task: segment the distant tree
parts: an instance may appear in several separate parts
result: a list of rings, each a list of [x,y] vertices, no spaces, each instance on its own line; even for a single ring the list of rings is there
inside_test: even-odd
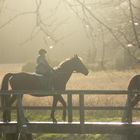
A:
[[[24,36],[24,40],[22,37],[20,43],[16,44],[17,46],[21,46],[21,51],[23,47],[32,42],[37,38],[42,37],[42,44],[45,44],[47,49],[54,49],[52,48],[58,45],[62,46],[63,45],[62,41],[64,37],[60,33],[58,37],[57,30],[58,30],[62,27],[64,23],[66,23],[68,19],[61,17],[61,19],[58,19],[57,14],[61,5],[61,0],[55,0],[53,7],[49,9],[49,3],[53,2],[50,0],[30,0],[25,2],[25,4],[27,3],[27,5],[29,4],[28,2],[32,3],[31,9],[27,10],[26,9],[26,5],[25,5],[23,5],[23,9],[21,11],[16,9],[18,9],[18,5],[17,3],[17,7],[12,5],[10,1],[5,0],[1,0],[0,3],[0,19],[4,21],[0,23],[0,32],[2,32],[7,26],[12,25],[21,18],[21,19],[26,17],[31,16],[33,19],[32,27],[30,29],[31,31],[29,35]],[[10,13],[8,16],[8,14],[4,17],[5,12],[6,13]],[[26,26],[23,28],[27,31],[29,27],[26,30]],[[15,4],[17,0],[13,0],[13,4],[15,1]],[[13,49],[9,47],[9,51]],[[4,47],[2,52],[4,52],[5,48]],[[51,4],[50,8],[52,6]],[[1,55],[0,55],[1,57],[3,56]],[[25,11],[24,9],[25,6]],[[2,46],[1,49],[2,51]]]
[[[140,20],[139,16],[140,12],[140,4],[139,0],[112,0],[70,0],[55,0],[55,3],[53,5],[53,12],[45,12],[45,19],[44,16],[44,7],[47,11],[48,7],[47,6],[49,0],[33,0],[34,8],[29,11],[19,12],[0,25],[0,31],[8,25],[20,17],[24,16],[31,15],[35,17],[35,22],[29,37],[19,44],[22,46],[34,40],[41,32],[42,38],[47,47],[53,48],[54,45],[56,45],[62,41],[64,37],[63,37],[59,31],[59,36],[56,32],[63,24],[63,23],[67,22],[67,19],[63,18],[62,22],[57,22],[58,17],[57,12],[61,5],[62,4],[68,7],[76,15],[78,19],[80,19],[87,38],[89,39],[90,44],[87,49],[88,59],[92,63],[96,61],[101,61],[102,66],[106,65],[107,61],[109,61],[108,57],[112,59],[110,55],[111,51],[115,56],[119,50],[124,50],[124,55],[126,55],[125,59],[130,57],[136,61],[140,61],[140,40],[139,42],[140,34]],[[0,17],[6,7],[5,4],[9,2],[5,0],[0,0]]]
[[[124,51],[124,59],[126,59],[130,60],[130,58],[131,58],[136,61],[140,61],[138,52],[140,51],[135,48],[139,48],[139,36],[140,30],[138,27],[140,22],[135,22],[138,17],[138,12],[135,12],[140,10],[138,6],[139,2],[138,0],[134,3],[133,4],[131,0],[118,0],[114,1],[110,0],[99,0],[101,1],[94,0],[96,1],[88,0],[77,0],[69,1],[67,0],[67,3],[72,10],[78,15],[81,20],[86,28],[88,28],[88,30],[86,30],[88,33],[89,38],[92,38],[91,42],[95,42],[96,39],[97,40],[102,43],[103,51],[101,59],[102,63],[102,67],[106,61],[106,52],[111,48],[109,47],[107,48],[109,49],[105,49],[105,46],[109,46],[111,45],[110,42],[114,42],[114,46],[113,44],[114,49],[112,48],[114,50],[120,50],[120,47],[122,47]],[[96,48],[96,51],[98,50],[97,48],[102,46],[100,45],[102,44],[94,43],[96,44],[92,46]],[[100,28],[102,25],[102,29]],[[123,62],[127,63],[126,61]],[[91,58],[91,53],[90,56]]]

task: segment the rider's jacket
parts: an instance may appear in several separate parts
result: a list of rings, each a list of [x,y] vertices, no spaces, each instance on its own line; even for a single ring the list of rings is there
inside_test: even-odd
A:
[[[52,67],[51,67],[47,61],[45,56],[41,55],[39,55],[37,59],[36,73],[39,74],[46,75],[50,75],[53,71]]]

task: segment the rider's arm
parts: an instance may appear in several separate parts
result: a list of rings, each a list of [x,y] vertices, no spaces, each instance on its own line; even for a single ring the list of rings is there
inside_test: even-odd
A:
[[[39,56],[37,60],[38,65],[39,64],[42,64],[47,67],[45,68],[51,71],[49,72],[53,72],[53,69],[52,68],[47,61],[45,57]]]

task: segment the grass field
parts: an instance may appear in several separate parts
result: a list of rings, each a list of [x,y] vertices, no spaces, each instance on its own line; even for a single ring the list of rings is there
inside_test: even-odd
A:
[[[104,71],[100,71],[94,72],[90,71],[88,76],[85,76],[81,74],[75,73],[74,73],[70,79],[67,84],[67,89],[77,89],[82,90],[95,89],[106,90],[115,89],[119,90],[123,89],[127,89],[127,87],[131,78],[135,75],[140,73],[140,69],[136,68],[138,69],[119,71],[112,70]],[[126,98],[123,96],[118,96],[118,97],[111,95],[113,96],[109,96],[101,95],[103,96],[94,95],[93,97],[89,96],[91,97],[86,96],[86,101],[84,101],[88,104],[101,104],[99,103],[106,104],[124,104]],[[0,84],[1,82],[3,77],[6,73],[11,72],[20,72],[22,68],[22,64],[0,64]],[[41,98],[42,97],[38,98],[30,96],[26,96],[24,99],[24,102],[29,105],[42,105],[51,104],[51,97]],[[77,98],[76,96],[73,100],[74,104],[77,104]]]
[[[127,89],[127,87],[131,78],[135,75],[140,73],[140,69],[135,69],[131,70],[117,71],[114,70],[106,71],[90,72],[88,76],[85,76],[81,74],[78,74],[74,73],[70,79],[67,85],[67,89],[74,89],[86,90],[90,89],[105,90],[111,90],[109,89],[116,90]],[[60,140],[68,140],[75,139],[80,140],[78,139],[85,140],[120,140],[119,136],[113,137],[115,136],[109,135],[61,135],[47,134],[42,135],[38,134],[34,136],[36,140],[47,140],[45,139],[55,140],[59,139]],[[85,103],[87,105],[124,105],[126,100],[126,96],[120,96],[114,95],[110,96],[104,95],[94,95],[92,96],[86,96]],[[86,112],[86,120],[91,121],[118,121],[121,117],[121,112],[111,111],[88,111],[90,112]],[[28,95],[24,97],[24,104],[29,105],[51,105],[52,103],[52,97],[33,97]],[[47,111],[37,111],[29,112],[31,111],[26,111],[26,115],[29,120],[38,120],[46,121],[46,120],[50,121],[50,117],[45,114],[50,114],[50,111],[45,110]],[[16,64],[1,64],[0,67],[0,84],[1,82],[3,77],[6,73],[11,72],[20,72],[22,67],[22,65]],[[74,105],[78,104],[78,98],[76,95],[73,99],[73,103]],[[59,111],[56,115],[57,119],[61,121],[61,116]],[[74,119],[76,120],[79,118],[75,117]],[[13,114],[15,118],[15,114],[13,113]]]
[[[67,85],[67,89],[127,89],[128,84],[131,78],[135,75],[140,73],[140,68],[138,69],[139,68],[131,70],[118,71],[114,70],[100,71],[94,72],[90,71],[88,75],[89,76],[85,76],[81,74],[75,73],[72,76],[69,81]],[[9,72],[20,72],[22,68],[22,64],[0,64],[0,84],[4,74],[5,74]]]
[[[140,68],[135,69],[120,71],[113,70],[101,71],[94,72],[90,71],[88,75],[89,76],[85,76],[81,74],[75,73],[72,76],[69,81],[67,85],[67,89],[127,89],[128,84],[131,78],[135,75],[140,73]],[[9,72],[20,72],[22,68],[22,64],[0,64],[0,84],[4,74],[5,74]]]
[[[72,76],[68,82],[67,87],[67,89],[78,89],[82,90],[95,89],[105,90],[114,89],[120,90],[121,89],[127,89],[127,87],[131,78],[135,75],[140,73],[140,69],[136,68],[138,69],[119,71],[112,70],[108,71],[102,71],[94,72],[90,71],[88,76],[85,76],[81,74],[75,73]],[[94,97],[89,96],[91,97],[86,96],[86,101],[84,101],[88,104],[101,104],[99,103],[106,104],[124,104],[125,98],[124,96],[115,97],[113,96],[107,96],[101,95],[103,96],[94,95]],[[0,64],[0,84],[1,82],[3,77],[6,73],[11,72],[20,72],[22,68],[22,64]],[[41,98],[42,97],[38,98],[30,96],[26,96],[24,100],[25,103],[29,105],[42,105],[51,104],[51,97]],[[73,100],[74,104],[78,103],[77,102],[77,98],[76,96]]]

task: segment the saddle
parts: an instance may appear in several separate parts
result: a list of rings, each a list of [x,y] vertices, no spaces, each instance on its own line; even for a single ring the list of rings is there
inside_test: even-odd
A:
[[[40,82],[40,83],[44,90],[53,90],[54,89],[53,82],[53,76],[51,75],[47,76],[49,75],[45,76],[47,75],[37,74],[36,74]]]

